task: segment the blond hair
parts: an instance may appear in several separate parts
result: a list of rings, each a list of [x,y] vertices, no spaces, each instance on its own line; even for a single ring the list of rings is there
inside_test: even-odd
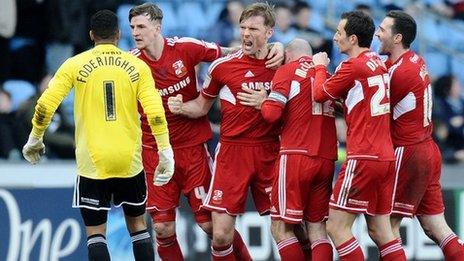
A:
[[[258,2],[247,6],[243,11],[240,17],[239,22],[241,23],[242,21],[255,16],[260,16],[264,18],[264,25],[269,27],[272,28],[275,26],[275,22],[276,18],[275,17],[274,6],[266,2]]]
[[[145,4],[137,5],[130,9],[129,14],[129,22],[134,16],[144,15],[148,16],[149,20],[152,21],[157,21],[161,22],[163,18],[163,13],[162,11],[156,4],[152,3],[143,3]]]

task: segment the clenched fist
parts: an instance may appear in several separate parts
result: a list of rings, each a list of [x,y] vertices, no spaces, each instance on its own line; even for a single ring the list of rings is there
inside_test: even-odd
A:
[[[181,114],[182,112],[183,103],[183,99],[181,94],[176,95],[178,96],[168,98],[168,107],[172,114]]]
[[[316,67],[318,65],[322,65],[327,66],[330,62],[330,58],[329,60],[328,56],[326,52],[320,52],[314,55],[313,55],[312,59],[313,63]]]

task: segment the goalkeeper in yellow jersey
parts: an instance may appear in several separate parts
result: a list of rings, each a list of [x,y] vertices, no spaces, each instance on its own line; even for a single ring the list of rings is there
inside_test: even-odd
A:
[[[56,109],[71,89],[75,87],[75,109],[77,177],[74,194],[73,207],[80,209],[86,228],[89,260],[110,260],[105,237],[107,214],[112,202],[116,206],[122,206],[125,216],[126,224],[132,238],[135,260],[154,260],[153,246],[144,217],[147,196],[141,156],[141,131],[137,107],[139,102],[147,116],[148,122],[155,137],[160,160],[155,175],[154,184],[160,186],[167,183],[173,175],[174,163],[162,101],[154,86],[154,82],[149,67],[136,57],[117,48],[116,44],[120,36],[117,17],[112,11],[102,10],[92,16],[90,36],[95,43],[95,47],[69,59],[60,67],[37,103],[32,121],[33,127],[27,143],[23,149],[23,155],[31,164],[37,164],[44,151],[42,137]]]

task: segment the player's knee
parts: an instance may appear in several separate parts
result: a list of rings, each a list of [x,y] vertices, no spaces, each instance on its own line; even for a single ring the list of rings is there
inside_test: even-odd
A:
[[[444,220],[444,216],[440,216],[439,215],[435,216],[418,216],[418,220],[419,220],[425,234],[432,240],[436,242],[440,240],[442,236],[451,233],[451,230],[447,224],[445,218]]]
[[[156,237],[163,238],[169,237],[175,234],[175,223],[173,222],[161,222],[159,223],[155,223],[154,226],[154,230],[156,234]]]
[[[395,237],[398,238],[400,237],[400,230],[402,218],[398,218],[394,217],[396,218],[391,218],[390,221],[392,230]]]
[[[337,223],[332,219],[329,218],[327,222],[326,223],[326,228],[327,232],[331,238],[333,238],[339,228]]]
[[[271,224],[271,233],[276,242],[280,242],[281,241],[280,234],[281,234],[280,227],[279,223],[275,221],[272,221]]]
[[[371,239],[378,245],[379,245],[379,242],[384,242],[383,237],[385,237],[384,232],[379,229],[375,226],[368,226],[368,233]]]
[[[312,223],[309,225],[308,226],[308,236],[310,241],[313,242],[320,239],[324,239],[327,238],[326,223],[324,222],[320,222],[322,223]]]
[[[230,244],[233,242],[234,233],[234,229],[226,228],[214,228],[213,231],[213,244],[218,246],[222,246]]]
[[[426,222],[421,222],[421,225],[425,234],[432,240],[436,242],[437,242],[437,240],[434,235],[433,231],[433,227],[430,223]]]
[[[295,237],[296,236],[294,232],[294,224],[289,224],[279,220],[277,221],[272,221],[271,224],[271,232],[273,237],[277,243],[278,243],[289,238]]]
[[[213,231],[212,222],[210,221],[208,222],[198,223],[199,227],[208,235],[212,235]]]

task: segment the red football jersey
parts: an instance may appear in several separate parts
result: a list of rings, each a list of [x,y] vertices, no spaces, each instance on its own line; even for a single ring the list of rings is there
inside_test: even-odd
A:
[[[167,101],[170,96],[175,96],[182,93],[184,103],[199,96],[200,89],[197,85],[195,66],[201,62],[210,62],[218,58],[221,54],[220,47],[216,44],[206,42],[192,38],[175,38],[166,38],[163,51],[159,60],[154,61],[147,57],[144,52],[137,49],[132,50],[131,52],[147,63],[151,69],[155,81],[155,85],[159,92],[162,98],[168,124],[171,145],[175,148],[187,147],[197,145],[203,143],[211,138],[212,134],[210,125],[206,116],[196,119],[189,118],[179,115],[175,115],[170,112],[167,105]],[[139,111],[141,114],[141,121],[143,134],[142,138],[144,146],[152,147],[156,149],[156,143],[141,107],[139,104]]]
[[[336,99],[342,99],[344,104],[344,110],[347,127],[347,159],[360,159],[386,161],[394,160],[393,146],[390,134],[390,114],[389,91],[389,77],[388,72],[384,64],[376,53],[367,51],[362,53],[357,57],[348,59],[339,65],[334,75],[324,82],[326,71],[324,66],[316,66],[316,74],[314,100],[321,102],[328,100],[329,98]]]
[[[282,128],[280,154],[303,154],[311,156],[316,156],[332,160],[336,160],[337,156],[337,144],[333,100],[328,100],[323,103],[318,103],[312,100],[312,94],[315,71],[311,63],[311,57],[303,57],[298,60],[287,64],[278,69],[272,81],[272,86],[270,95],[263,105],[262,110],[268,108],[264,105],[269,102],[279,104],[283,111],[282,116],[283,126]]]
[[[221,122],[220,137],[222,141],[234,142],[255,143],[270,141],[275,141],[278,139],[279,127],[279,123],[271,124],[266,122],[262,117],[260,111],[252,107],[241,105],[236,96],[238,92],[243,92],[242,87],[253,89],[265,88],[266,90],[270,90],[271,84],[275,71],[265,67],[265,60],[259,60],[243,54],[241,50],[217,60],[211,64],[203,86],[202,95],[207,98],[212,99],[219,96],[221,103]]]
[[[397,61],[393,63],[389,69],[391,92],[391,107],[393,108],[392,117],[392,139],[394,146],[402,146],[415,144],[432,139],[432,124],[431,120],[432,112],[432,90],[429,77],[424,59],[412,51],[408,51],[401,56]]]

